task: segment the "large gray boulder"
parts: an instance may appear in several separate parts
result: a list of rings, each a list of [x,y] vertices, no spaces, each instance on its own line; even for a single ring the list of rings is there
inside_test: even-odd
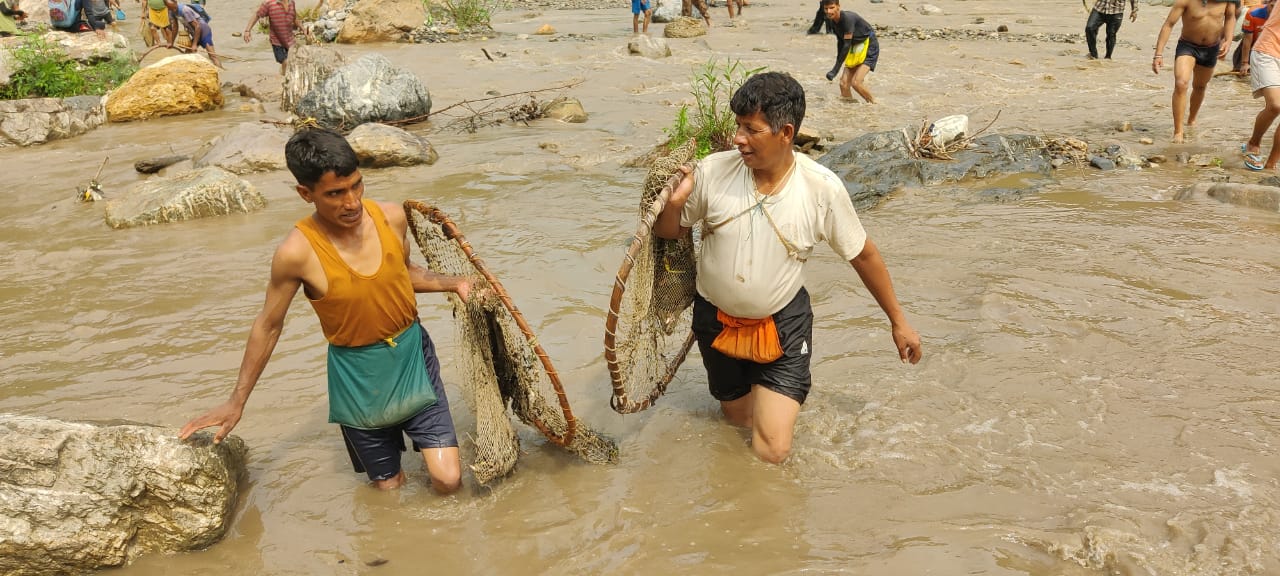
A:
[[[239,212],[248,213],[265,207],[266,199],[250,183],[223,169],[211,166],[194,170],[172,178],[148,180],[134,187],[122,197],[108,202],[104,215],[107,224],[116,229],[179,221]]]
[[[838,146],[819,159],[819,163],[829,168],[842,179],[856,207],[862,209],[873,207],[885,196],[902,187],[923,187],[975,178],[979,179],[1012,174],[1031,174],[1049,179],[1052,168],[1043,140],[1039,136],[994,134],[976,138],[969,147],[951,154],[952,160],[937,160],[914,158],[909,154],[907,137],[905,131],[890,131],[866,134]]]
[[[12,576],[79,574],[100,568],[124,565],[143,553],[200,549],[215,543],[226,533],[244,476],[245,446],[236,436],[214,446],[207,435],[198,435],[188,442],[179,441],[171,429],[137,425],[104,426],[14,415],[0,415],[0,573]]]
[[[431,110],[431,101],[427,88],[411,73],[396,67],[381,54],[369,53],[339,68],[298,102],[296,112],[300,117],[312,117],[322,126],[340,130],[351,129],[363,123],[401,120],[426,116]]]
[[[1175,200],[1186,200],[1201,197],[1213,198],[1219,201],[1244,207],[1264,210],[1272,212],[1280,212],[1280,187],[1263,184],[1253,184],[1222,182],[1216,183],[1198,183],[1180,192],[1175,196]]]
[[[287,168],[284,151],[285,147],[292,133],[291,129],[280,126],[258,122],[239,124],[230,131],[201,146],[192,157],[194,167],[217,166],[235,174],[246,174],[254,172],[279,170]]]
[[[348,135],[347,139],[359,158],[361,166],[372,167],[407,166],[423,164],[431,165],[437,161],[438,155],[433,146],[425,139],[399,128],[377,123],[367,123],[359,126]]]
[[[347,62],[345,57],[335,50],[326,47],[298,43],[290,52],[285,71],[281,99],[281,109],[287,112],[296,112],[298,104],[307,94],[320,85]]]
[[[48,98],[0,101],[0,148],[12,146],[27,146],[77,136],[98,127],[106,121],[107,117],[102,96],[78,96],[64,99]]]

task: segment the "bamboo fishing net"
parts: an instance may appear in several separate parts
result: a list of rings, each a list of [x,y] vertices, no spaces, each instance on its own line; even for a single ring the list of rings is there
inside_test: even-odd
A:
[[[694,341],[691,329],[691,305],[695,290],[696,264],[693,231],[678,239],[670,240],[653,237],[652,227],[681,178],[680,166],[694,160],[697,142],[691,140],[655,161],[647,174],[640,204],[640,220],[615,280],[605,327],[605,356],[613,387],[610,405],[616,411],[623,414],[641,411],[651,406],[665,391]]]
[[[573,414],[556,370],[535,336],[497,278],[492,275],[453,221],[441,209],[413,200],[404,203],[411,232],[430,268],[438,273],[471,277],[471,290],[466,303],[455,295],[450,295],[459,334],[458,343],[465,379],[461,387],[476,415],[475,456],[470,466],[481,485],[507,474],[514,468],[520,450],[518,437],[505,411],[508,405],[521,421],[536,428],[553,443],[593,463],[611,463],[617,460],[617,447],[610,441],[584,426]]]

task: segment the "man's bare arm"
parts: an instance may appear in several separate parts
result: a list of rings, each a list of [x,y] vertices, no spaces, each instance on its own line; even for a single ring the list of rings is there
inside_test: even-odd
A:
[[[653,226],[653,232],[656,237],[667,239],[678,239],[688,232],[689,228],[680,225],[681,213],[694,187],[694,178],[691,166],[683,165],[678,168],[683,175],[681,180],[669,198],[662,211],[658,216]]]
[[[423,268],[411,260],[410,256],[412,249],[409,239],[408,232],[407,216],[402,205],[391,203],[379,203],[391,226],[400,234],[405,258],[405,264],[408,270],[411,282],[416,293],[454,292],[465,302],[469,297],[470,283],[465,277],[442,274]]]
[[[229,434],[241,418],[245,404],[264,370],[278,342],[290,304],[301,285],[301,270],[307,254],[299,242],[306,242],[298,232],[298,237],[288,239],[278,248],[272,260],[271,275],[264,305],[253,323],[243,356],[236,384],[230,397],[227,401],[184,425],[179,434],[179,438],[186,439],[195,431],[212,426],[220,427],[214,437],[214,443],[219,442]]]
[[[850,263],[858,274],[863,283],[891,322],[892,336],[902,361],[916,364],[922,356],[921,341],[917,332],[911,327],[902,310],[896,296],[889,273],[876,245],[871,239],[867,239],[863,249]]]
[[[1163,52],[1171,34],[1174,26],[1179,22],[1185,10],[1187,0],[1177,0],[1170,11],[1158,34],[1158,38],[1156,42],[1152,65],[1153,73],[1158,74],[1159,68],[1163,61]]]

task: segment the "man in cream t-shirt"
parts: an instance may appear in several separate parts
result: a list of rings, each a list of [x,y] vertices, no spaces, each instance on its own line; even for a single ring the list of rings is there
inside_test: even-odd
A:
[[[867,237],[842,183],[830,170],[793,151],[793,139],[804,116],[804,91],[790,75],[770,71],[750,77],[734,95],[730,105],[737,117],[736,150],[710,155],[688,170],[654,225],[658,237],[674,238],[701,221],[703,233],[697,271],[697,295],[694,302],[693,327],[707,372],[709,388],[730,422],[752,429],[753,451],[763,461],[780,464],[789,455],[796,418],[811,386],[810,365],[813,316],[803,277],[804,265],[818,243],[826,241],[842,259],[848,260],[891,322],[893,339],[901,360],[916,364],[921,356],[920,339],[899,306],[888,272],[875,244]]]

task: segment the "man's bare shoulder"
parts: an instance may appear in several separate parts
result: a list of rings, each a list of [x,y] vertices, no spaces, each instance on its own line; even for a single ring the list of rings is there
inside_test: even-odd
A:
[[[302,231],[295,227],[287,234],[285,238],[277,248],[273,257],[272,263],[273,273],[301,278],[303,267],[313,258],[314,249]]]
[[[407,228],[407,217],[403,205],[393,202],[380,202],[376,202],[382,210],[389,224],[399,233],[403,233]]]

